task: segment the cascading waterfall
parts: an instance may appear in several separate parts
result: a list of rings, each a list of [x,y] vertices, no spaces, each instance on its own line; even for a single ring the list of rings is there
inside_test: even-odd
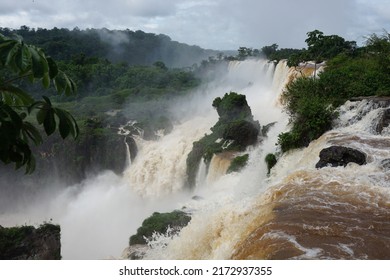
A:
[[[132,135],[137,134],[141,137],[135,137],[138,149],[138,155],[127,168],[122,176],[107,172],[86,180],[80,184],[65,188],[52,188],[50,192],[41,194],[40,198],[14,207],[11,213],[1,213],[0,218],[0,225],[7,226],[29,224],[37,225],[45,221],[61,224],[62,248],[63,259],[100,259],[112,256],[120,257],[122,250],[127,246],[130,235],[134,234],[144,219],[156,211],[165,212],[180,209],[184,206],[200,213],[211,207],[217,207],[227,201],[234,201],[240,193],[244,198],[248,188],[238,189],[233,186],[240,183],[240,176],[234,174],[224,175],[208,186],[205,169],[194,194],[182,188],[185,180],[186,158],[192,147],[192,143],[208,133],[217,120],[217,114],[211,105],[214,98],[231,91],[247,95],[248,102],[256,119],[263,125],[277,120],[277,125],[269,133],[272,144],[268,144],[268,149],[274,151],[277,132],[283,130],[287,122],[286,118],[279,109],[268,104],[276,104],[279,94],[271,89],[275,70],[274,64],[263,61],[230,62],[228,74],[223,75],[200,92],[192,94],[192,99],[181,101],[176,111],[180,122],[175,125],[173,131],[155,141],[147,141],[142,139],[142,131],[139,131],[134,121],[123,126],[119,133],[126,136],[132,131]],[[254,149],[249,160],[249,167],[243,172],[250,172],[243,177],[252,178],[262,177],[266,174],[259,175],[265,167],[262,159],[257,161],[257,157],[262,157],[266,142]],[[286,71],[285,67],[277,67],[275,75],[282,81],[277,71]],[[190,200],[196,193],[204,199]],[[182,112],[191,112],[191,115],[184,116]],[[208,206],[209,201],[219,202]],[[258,162],[264,167],[258,168]],[[169,254],[160,257],[169,258]],[[209,169],[213,169],[212,164]],[[194,218],[195,222],[198,214]]]
[[[390,251],[390,223],[388,219],[390,211],[390,170],[383,163],[389,160],[390,156],[389,142],[390,136],[386,130],[379,134],[373,130],[373,124],[384,109],[375,107],[375,103],[368,101],[348,102],[340,108],[340,117],[337,121],[333,130],[326,133],[306,148],[284,156],[274,170],[270,180],[271,187],[267,190],[268,206],[272,208],[272,216],[256,225],[252,224],[242,231],[240,242],[235,245],[231,258],[259,258],[278,259],[282,258],[319,259],[388,259]],[[341,145],[358,149],[367,155],[367,164],[362,166],[351,163],[345,167],[327,167],[318,170],[314,167],[321,149],[331,145]],[[253,204],[257,206],[263,205],[263,200]]]
[[[267,179],[254,173],[251,169],[255,166],[259,167],[263,158],[259,149],[255,149],[249,154],[253,161],[242,173],[225,175],[216,184],[209,186],[211,190],[205,196],[206,202],[192,202],[192,208],[197,209],[190,224],[162,250],[155,249],[149,252],[148,258],[191,259],[376,259],[388,259],[390,255],[390,222],[388,218],[390,211],[390,168],[385,163],[390,161],[389,134],[388,129],[384,129],[381,133],[375,132],[375,122],[385,109],[379,107],[370,101],[348,102],[340,108],[340,116],[335,124],[335,128],[313,142],[306,148],[283,155]],[[319,153],[324,148],[332,145],[341,145],[358,149],[368,155],[367,164],[362,166],[351,163],[345,167],[327,167],[320,169],[315,168]],[[218,194],[213,196],[214,190]]]
[[[147,253],[146,258],[155,259],[285,259],[388,259],[390,255],[390,223],[388,219],[390,211],[390,169],[386,163],[390,161],[389,136],[388,128],[383,129],[381,134],[373,133],[373,125],[384,109],[369,101],[351,102],[340,108],[340,116],[335,124],[335,128],[313,142],[306,148],[285,154],[271,172],[271,176],[267,178],[265,172],[264,156],[275,149],[278,134],[286,129],[287,119],[274,104],[276,92],[271,99],[267,90],[262,87],[263,90],[257,97],[266,102],[267,106],[252,106],[257,102],[249,102],[255,115],[261,120],[261,115],[271,112],[269,121],[277,121],[276,125],[271,129],[267,138],[259,145],[249,151],[250,157],[248,166],[240,173],[227,174],[212,182],[206,182],[207,187],[198,188],[197,196],[204,200],[189,201],[186,205],[193,213],[191,223],[169,242],[162,247],[155,246]],[[341,145],[358,149],[368,155],[367,164],[363,166],[352,164],[345,167],[315,169],[320,150],[331,145]],[[295,74],[283,68],[285,79],[278,78],[279,72],[275,73],[274,78],[280,80],[279,88]],[[255,84],[249,84],[241,92],[251,99]],[[238,62],[232,67],[242,66]],[[211,164],[210,169],[217,168]]]
[[[278,96],[286,84],[297,74],[282,61],[276,64],[261,60],[230,62],[228,73],[209,85],[204,92],[194,94],[189,105],[181,105],[179,112],[193,112],[192,117],[184,116],[174,127],[172,132],[154,141],[147,141],[137,136],[138,155],[121,177],[108,172],[65,190],[57,190],[38,201],[11,214],[0,215],[0,224],[4,225],[39,223],[50,220],[61,225],[62,233],[62,256],[66,259],[99,259],[113,256],[117,258],[127,245],[129,236],[134,234],[144,219],[156,211],[163,212],[183,208],[192,213],[192,220],[176,237],[157,236],[151,242],[152,247],[146,254],[145,259],[182,259],[321,258],[388,258],[390,224],[388,220],[390,205],[390,168],[383,167],[383,162],[390,158],[389,139],[389,128],[384,128],[381,134],[374,134],[372,124],[384,110],[364,101],[348,103],[340,109],[340,116],[333,129],[311,143],[309,147],[282,155],[268,178],[264,159],[266,154],[275,152],[278,135],[287,129],[288,117],[282,110]],[[276,122],[257,146],[248,148],[249,160],[243,171],[224,174],[221,162],[228,159],[218,160],[216,156],[207,168],[204,162],[200,164],[195,188],[192,193],[184,189],[186,158],[192,147],[192,143],[210,131],[218,116],[211,106],[213,99],[230,91],[245,94],[255,119],[262,125]],[[321,149],[331,145],[343,145],[359,149],[368,155],[367,165],[317,169],[314,167]],[[122,133],[126,134],[125,130],[135,126],[131,123],[124,126]]]
[[[139,154],[132,164],[124,173],[124,178],[132,189],[140,195],[144,197],[159,197],[177,192],[181,190],[185,184],[186,168],[186,158],[192,147],[192,143],[203,136],[209,129],[212,125],[210,121],[203,117],[197,117],[176,126],[172,132],[156,141],[151,141],[139,140],[137,144],[139,150]]]
[[[226,171],[230,160],[219,156],[214,156],[209,167],[207,178],[202,186],[196,185],[195,195],[204,199],[186,201],[183,205],[193,213],[191,223],[181,231],[180,236],[174,238],[165,249],[165,240],[161,247],[155,246],[155,242],[152,250],[147,253],[146,258],[158,259],[162,258],[175,259],[208,259],[212,258],[225,259],[231,257],[233,245],[238,242],[237,231],[229,227],[235,221],[248,222],[249,215],[244,214],[253,195],[259,192],[262,187],[256,183],[265,180],[267,171],[264,160],[266,153],[275,152],[278,134],[286,129],[288,119],[278,106],[279,93],[290,78],[291,73],[283,62],[275,68],[273,63],[261,61],[232,62],[229,67],[229,72],[223,84],[231,84],[230,90],[245,94],[254,116],[263,125],[276,122],[269,132],[267,138],[263,139],[261,144],[250,148],[246,152],[250,154],[248,165],[242,172],[223,175]]]
[[[207,176],[207,166],[203,159],[200,162],[197,175],[196,178],[196,186],[200,186],[204,184],[206,180]]]

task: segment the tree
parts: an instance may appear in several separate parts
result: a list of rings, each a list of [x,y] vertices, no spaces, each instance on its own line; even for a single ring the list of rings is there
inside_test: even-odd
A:
[[[270,59],[273,54],[277,51],[279,46],[277,44],[273,44],[269,46],[265,46],[261,48],[262,53],[269,59]]]
[[[390,72],[390,35],[385,29],[382,35],[373,34],[366,38],[366,43],[365,41],[367,51],[373,56],[376,57],[381,70],[388,75]]]
[[[315,30],[307,33],[307,38],[305,41],[307,44],[308,48],[304,50],[294,53],[289,57],[288,62],[288,66],[297,66],[300,62],[309,61],[314,61],[316,64],[333,58],[340,54],[344,53],[350,55],[355,53],[357,46],[355,41],[347,41],[343,38],[337,35],[324,35],[323,31]]]
[[[316,63],[331,59],[337,55],[344,52],[353,52],[356,48],[356,41],[347,41],[343,38],[337,35],[331,35],[327,36],[322,32],[318,30],[315,30],[307,33],[308,38],[304,41],[307,43],[308,47],[306,55],[309,59],[314,60]]]
[[[66,111],[59,108],[54,107],[48,97],[43,96],[41,100],[35,100],[26,92],[19,85],[21,81],[26,80],[32,83],[40,81],[43,87],[47,89],[52,83],[56,91],[60,94],[64,93],[68,95],[72,94],[76,91],[76,87],[74,83],[66,74],[59,70],[55,61],[50,57],[45,55],[43,50],[34,46],[25,44],[23,40],[19,37],[13,38],[6,37],[0,34],[0,159],[4,164],[14,163],[17,169],[25,165],[26,173],[34,172],[35,166],[35,160],[30,147],[31,142],[36,145],[42,143],[42,137],[38,128],[42,126],[47,136],[58,130],[63,140],[70,135],[77,139],[79,132],[78,126],[72,115]],[[36,122],[32,119],[35,115]]]
[[[244,60],[248,57],[252,56],[253,54],[253,49],[251,48],[243,47],[239,47],[238,52],[238,59],[240,60]]]

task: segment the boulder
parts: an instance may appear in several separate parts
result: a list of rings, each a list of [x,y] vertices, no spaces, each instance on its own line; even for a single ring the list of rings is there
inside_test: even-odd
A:
[[[384,128],[386,128],[390,123],[390,110],[389,108],[385,110],[384,110],[378,121],[376,128],[376,132],[379,134],[381,134]]]
[[[322,168],[328,166],[336,167],[339,166],[343,166],[345,167],[348,163],[352,162],[356,163],[360,165],[366,164],[366,155],[358,150],[346,147],[340,146],[332,146],[321,150],[319,155],[320,159],[318,163],[316,164],[316,168]]]

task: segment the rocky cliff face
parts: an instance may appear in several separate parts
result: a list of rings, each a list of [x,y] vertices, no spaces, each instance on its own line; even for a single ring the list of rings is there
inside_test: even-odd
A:
[[[45,224],[36,229],[31,226],[27,226],[7,228],[0,227],[0,259],[5,260],[57,260],[61,259],[60,227],[59,225]]]

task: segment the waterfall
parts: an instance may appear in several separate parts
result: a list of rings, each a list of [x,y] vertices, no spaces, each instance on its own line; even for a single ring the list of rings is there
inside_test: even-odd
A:
[[[390,135],[386,129],[380,135],[371,128],[385,108],[379,108],[369,101],[358,102],[348,102],[340,108],[340,115],[335,124],[335,128],[311,143],[308,147],[284,154],[267,178],[253,172],[253,167],[259,167],[266,145],[250,152],[251,163],[242,173],[225,175],[212,186],[213,191],[208,192],[208,201],[192,202],[191,207],[197,209],[190,224],[182,230],[179,236],[173,238],[164,251],[153,250],[148,253],[148,258],[191,259],[359,259],[388,259],[390,244],[388,234],[390,227],[388,216],[390,212],[390,169],[383,164],[390,160],[390,150],[388,146]],[[358,149],[368,155],[366,165],[349,164],[345,167],[315,169],[320,150],[331,145],[340,145]]]
[[[206,179],[207,184],[211,184],[216,181],[222,176],[225,175],[230,165],[231,161],[234,156],[234,153],[224,152],[224,153],[213,155],[212,159],[211,159],[209,168],[208,173]]]
[[[288,82],[295,78],[298,73],[288,68],[284,60],[276,64],[262,60],[250,60],[229,63],[228,71],[190,96],[173,104],[172,113],[178,117],[171,133],[152,141],[142,140],[142,132],[133,121],[120,128],[120,135],[136,135],[138,153],[121,176],[106,172],[65,189],[55,189],[36,200],[14,208],[13,212],[0,215],[0,225],[29,224],[52,220],[61,225],[62,237],[62,254],[65,259],[100,259],[112,256],[118,258],[143,220],[154,212],[165,212],[177,209],[187,209],[192,214],[192,220],[177,236],[167,237],[161,242],[156,241],[145,257],[151,259],[221,259],[282,258],[299,259],[322,258],[388,258],[390,225],[388,221],[390,194],[390,168],[385,163],[390,160],[389,129],[385,128],[377,134],[375,123],[385,110],[368,101],[348,102],[340,108],[339,117],[335,122],[334,129],[326,133],[307,147],[284,154],[268,176],[264,158],[269,153],[278,153],[276,142],[280,133],[288,129],[288,116],[283,112],[280,102],[280,94]],[[202,161],[199,168],[194,191],[183,189],[186,177],[186,159],[194,142],[203,137],[218,120],[217,114],[211,105],[214,98],[231,91],[246,95],[254,117],[262,126],[275,122],[265,137],[256,145],[243,152],[250,155],[246,167],[239,172],[225,174],[231,155],[214,156],[207,169],[206,164]],[[345,167],[315,169],[319,151],[331,145],[341,145],[359,149],[368,155],[366,165],[349,164]],[[191,199],[194,195],[203,199]]]
[[[249,150],[249,162],[247,167],[239,173],[228,174],[207,182],[207,188],[197,189],[199,195],[205,199],[187,202],[185,206],[193,210],[192,221],[163,248],[154,248],[147,253],[146,258],[153,259],[248,259],[254,258],[277,259],[369,259],[388,258],[390,250],[388,235],[390,228],[388,217],[390,210],[390,170],[384,164],[390,160],[390,150],[388,146],[390,136],[386,128],[380,135],[374,132],[375,122],[383,113],[383,109],[368,101],[348,102],[340,108],[340,116],[335,122],[334,129],[328,132],[305,148],[284,154],[267,178],[264,157],[269,152],[274,152],[278,134],[286,129],[288,122],[278,103],[279,94],[288,81],[292,80],[297,74],[283,66],[283,61],[276,68],[272,81],[264,82],[267,75],[261,77],[262,85],[253,80],[249,84],[240,83],[243,87],[240,92],[247,95],[252,110],[262,124],[276,120],[276,125],[269,131],[268,136],[261,144]],[[315,165],[319,158],[319,151],[331,145],[341,145],[358,149],[368,155],[367,164],[363,166],[351,164],[345,167],[315,169]],[[230,65],[230,73],[243,71],[246,62],[235,62]],[[220,165],[217,161],[209,166],[213,170]],[[238,74],[237,83],[242,78]],[[250,79],[255,75],[249,75]]]
[[[131,156],[129,144],[127,143],[127,139],[128,138],[124,137],[124,143],[126,147],[126,167],[124,168],[129,168],[130,165],[131,167]]]
[[[124,178],[127,182],[130,188],[142,196],[147,197],[158,197],[174,193],[180,191],[183,187],[185,183],[186,169],[186,160],[187,156],[191,150],[193,142],[201,138],[207,132],[212,125],[209,119],[202,117],[196,117],[181,124],[176,125],[171,133],[155,141],[151,141],[139,140],[137,144],[139,149],[138,155],[132,164],[124,173]]]
[[[201,159],[198,170],[196,178],[196,186],[200,186],[205,184],[207,176],[207,166],[203,159]]]

